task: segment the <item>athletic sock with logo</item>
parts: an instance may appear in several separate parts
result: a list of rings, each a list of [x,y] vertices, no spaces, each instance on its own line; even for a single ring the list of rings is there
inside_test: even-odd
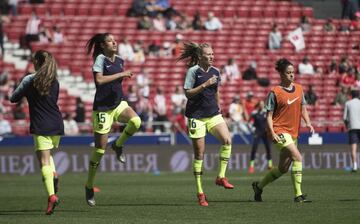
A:
[[[103,149],[96,149],[96,147],[92,153],[89,164],[88,177],[86,184],[86,186],[88,189],[92,189],[93,187],[95,177],[97,169],[98,165],[99,166],[101,159],[105,152],[105,150]]]
[[[294,161],[292,167],[291,176],[295,194],[296,197],[302,195],[301,187],[302,179],[302,162],[300,161]]]
[[[231,145],[222,145],[220,149],[220,157],[219,172],[218,177],[223,178],[225,177],[225,174],[228,162],[231,155]]]
[[[202,168],[203,160],[198,160],[194,159],[193,166],[194,174],[196,182],[197,192],[198,193],[203,193],[201,178],[202,174]]]

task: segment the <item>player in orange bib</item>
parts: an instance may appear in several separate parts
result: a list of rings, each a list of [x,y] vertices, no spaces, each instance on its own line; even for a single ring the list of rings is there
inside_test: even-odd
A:
[[[262,201],[262,192],[264,187],[286,173],[292,164],[291,174],[292,182],[294,187],[295,195],[294,202],[310,202],[302,192],[301,190],[302,174],[302,156],[297,146],[297,141],[301,119],[303,118],[307,127],[309,128],[311,133],[315,133],[314,132],[306,107],[306,103],[301,85],[294,83],[294,68],[293,64],[283,57],[276,62],[276,70],[279,72],[281,79],[280,85],[273,88],[269,95],[266,103],[267,117],[267,122],[269,127],[269,131],[276,146],[280,152],[279,165],[270,170],[260,182],[253,182],[252,186],[255,194],[254,197],[255,201]]]

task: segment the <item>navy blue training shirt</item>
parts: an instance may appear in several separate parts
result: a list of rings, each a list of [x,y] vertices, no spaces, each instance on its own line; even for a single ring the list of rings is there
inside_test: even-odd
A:
[[[10,99],[12,103],[18,102],[23,98],[21,97],[26,97],[29,105],[30,119],[30,133],[33,134],[45,136],[64,135],[64,126],[63,122],[62,115],[57,104],[59,93],[59,83],[56,79],[52,84],[48,96],[41,96],[38,92],[33,85],[35,74],[31,74],[24,77],[20,84],[16,89]]]
[[[214,67],[210,67],[207,72],[202,69],[198,64],[188,69],[185,80],[184,87],[185,90],[196,88],[204,83],[214,75],[217,76],[217,83],[206,88],[198,94],[188,99],[186,106],[185,115],[189,118],[197,118],[195,119],[211,117],[220,114],[220,109],[217,102],[216,96],[218,89],[219,84],[220,86],[221,78],[220,73],[218,69]]]
[[[96,91],[94,100],[93,105],[93,111],[106,111],[111,110],[117,107],[123,99],[123,93],[121,84],[122,82],[122,78],[100,85],[96,85]],[[124,62],[119,56],[115,56],[114,63],[108,58],[102,54],[101,54],[96,57],[96,59],[92,69],[95,78],[96,73],[101,73],[105,76],[110,75],[117,73],[123,72]]]

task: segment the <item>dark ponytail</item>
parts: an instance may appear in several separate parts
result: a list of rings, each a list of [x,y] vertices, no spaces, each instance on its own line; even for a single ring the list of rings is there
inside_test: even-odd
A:
[[[177,60],[179,61],[182,60],[187,60],[187,66],[190,67],[199,64],[200,60],[201,57],[203,53],[203,49],[211,47],[210,44],[205,43],[201,44],[197,44],[192,42],[187,42],[189,43],[184,43],[184,47],[183,47],[181,55],[179,56]]]
[[[278,60],[277,61],[275,65],[275,69],[281,74],[284,74],[286,71],[287,67],[291,65],[293,66],[293,64],[285,58],[282,58]]]
[[[100,44],[105,42],[106,37],[110,35],[110,33],[97,33],[99,34],[95,34],[90,40],[89,39],[86,45],[87,53],[88,54],[90,54],[93,49],[92,57],[94,61],[98,55],[103,53],[103,49]]]

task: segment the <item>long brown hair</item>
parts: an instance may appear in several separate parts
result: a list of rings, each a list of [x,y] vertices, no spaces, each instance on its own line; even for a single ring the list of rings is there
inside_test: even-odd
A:
[[[110,34],[111,33],[97,33],[99,34],[95,34],[90,40],[89,39],[86,45],[87,54],[90,54],[93,49],[92,57],[94,61],[98,55],[103,53],[103,48],[101,47],[101,43],[104,43],[106,39]]]
[[[183,47],[181,55],[179,56],[177,60],[179,61],[182,60],[186,60],[187,62],[187,66],[190,67],[199,64],[200,60],[201,57],[203,53],[203,49],[211,47],[211,45],[207,43],[198,44],[193,42],[186,42],[188,43],[184,43],[184,47]]]
[[[49,95],[50,89],[52,84],[57,78],[57,65],[55,59],[51,53],[47,51],[43,50],[40,50],[34,53],[34,64],[36,71],[33,84],[35,88],[41,96],[45,96]]]

